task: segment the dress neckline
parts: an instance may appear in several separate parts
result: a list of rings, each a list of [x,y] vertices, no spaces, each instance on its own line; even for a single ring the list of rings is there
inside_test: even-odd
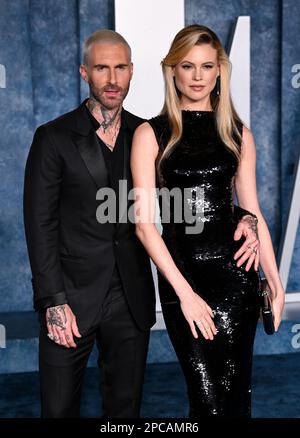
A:
[[[180,111],[187,113],[211,113],[215,111],[213,110],[191,110],[183,109]]]
[[[186,118],[202,118],[202,117],[211,115],[215,114],[215,111],[213,110],[181,110],[182,116]]]

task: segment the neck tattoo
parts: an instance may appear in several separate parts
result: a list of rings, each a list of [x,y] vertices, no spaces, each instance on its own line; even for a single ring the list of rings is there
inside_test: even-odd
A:
[[[108,111],[106,108],[102,107],[101,108],[101,112],[103,117],[103,121],[100,123],[100,127],[102,127],[105,134],[106,132],[106,130],[113,125],[117,117],[120,112],[120,111],[119,107],[115,112]],[[116,125],[118,124],[117,122]]]
[[[112,127],[113,135],[120,127],[122,106],[119,106],[117,109],[111,110],[108,109],[102,105],[91,96],[87,103],[87,107],[99,123],[105,135],[107,130],[109,134]]]

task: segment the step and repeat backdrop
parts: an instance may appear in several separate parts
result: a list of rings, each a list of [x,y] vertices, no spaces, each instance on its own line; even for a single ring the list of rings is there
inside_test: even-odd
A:
[[[22,205],[24,167],[35,128],[41,124],[75,108],[88,94],[87,88],[80,78],[78,69],[81,61],[81,46],[85,37],[100,28],[115,29],[125,36],[132,48],[134,67],[134,78],[124,107],[143,118],[157,115],[162,106],[163,86],[159,64],[177,31],[185,25],[197,23],[210,27],[217,33],[230,56],[233,65],[232,90],[235,103],[244,121],[250,125],[255,137],[257,149],[257,184],[261,208],[269,227],[284,285],[289,293],[300,292],[300,233],[298,228],[300,193],[298,168],[300,140],[300,2],[292,0],[246,0],[242,2],[218,0],[77,0],[0,0],[0,169],[1,175],[0,254],[0,312],[32,310],[31,275],[25,242]]]

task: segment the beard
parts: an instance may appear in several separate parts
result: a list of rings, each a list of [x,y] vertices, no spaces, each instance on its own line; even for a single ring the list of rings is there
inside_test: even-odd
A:
[[[104,87],[100,88],[96,87],[91,81],[89,84],[90,91],[90,95],[102,106],[103,106],[109,110],[114,110],[121,106],[128,93],[129,89],[129,85],[125,88],[120,87],[116,85],[109,84]],[[108,96],[104,93],[109,90],[114,90],[120,93],[116,96]]]

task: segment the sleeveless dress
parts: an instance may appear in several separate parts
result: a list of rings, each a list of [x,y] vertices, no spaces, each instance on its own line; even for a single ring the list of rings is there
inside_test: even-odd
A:
[[[233,257],[245,240],[245,236],[235,242],[233,237],[237,224],[233,211],[233,185],[238,163],[234,155],[220,139],[216,126],[215,112],[211,111],[182,111],[183,134],[181,139],[156,173],[157,189],[174,189],[185,195],[182,209],[181,222],[178,218],[178,206],[172,209],[172,197],[159,196],[160,211],[163,231],[162,237],[175,263],[194,291],[204,299],[214,312],[214,322],[218,332],[212,341],[205,339],[198,330],[198,339],[194,338],[181,310],[179,299],[169,283],[158,270],[158,285],[163,314],[167,330],[185,377],[190,407],[189,418],[200,418],[208,416],[235,417],[251,417],[251,381],[253,346],[256,328],[259,315],[258,274],[252,265],[248,273],[245,269],[246,263],[238,268]],[[170,126],[166,116],[160,115],[148,121],[154,131],[159,147],[158,159],[165,148],[170,136]],[[184,215],[184,210],[195,216],[202,231],[195,233],[187,232],[192,223]],[[171,212],[168,219],[161,214],[164,208]]]

